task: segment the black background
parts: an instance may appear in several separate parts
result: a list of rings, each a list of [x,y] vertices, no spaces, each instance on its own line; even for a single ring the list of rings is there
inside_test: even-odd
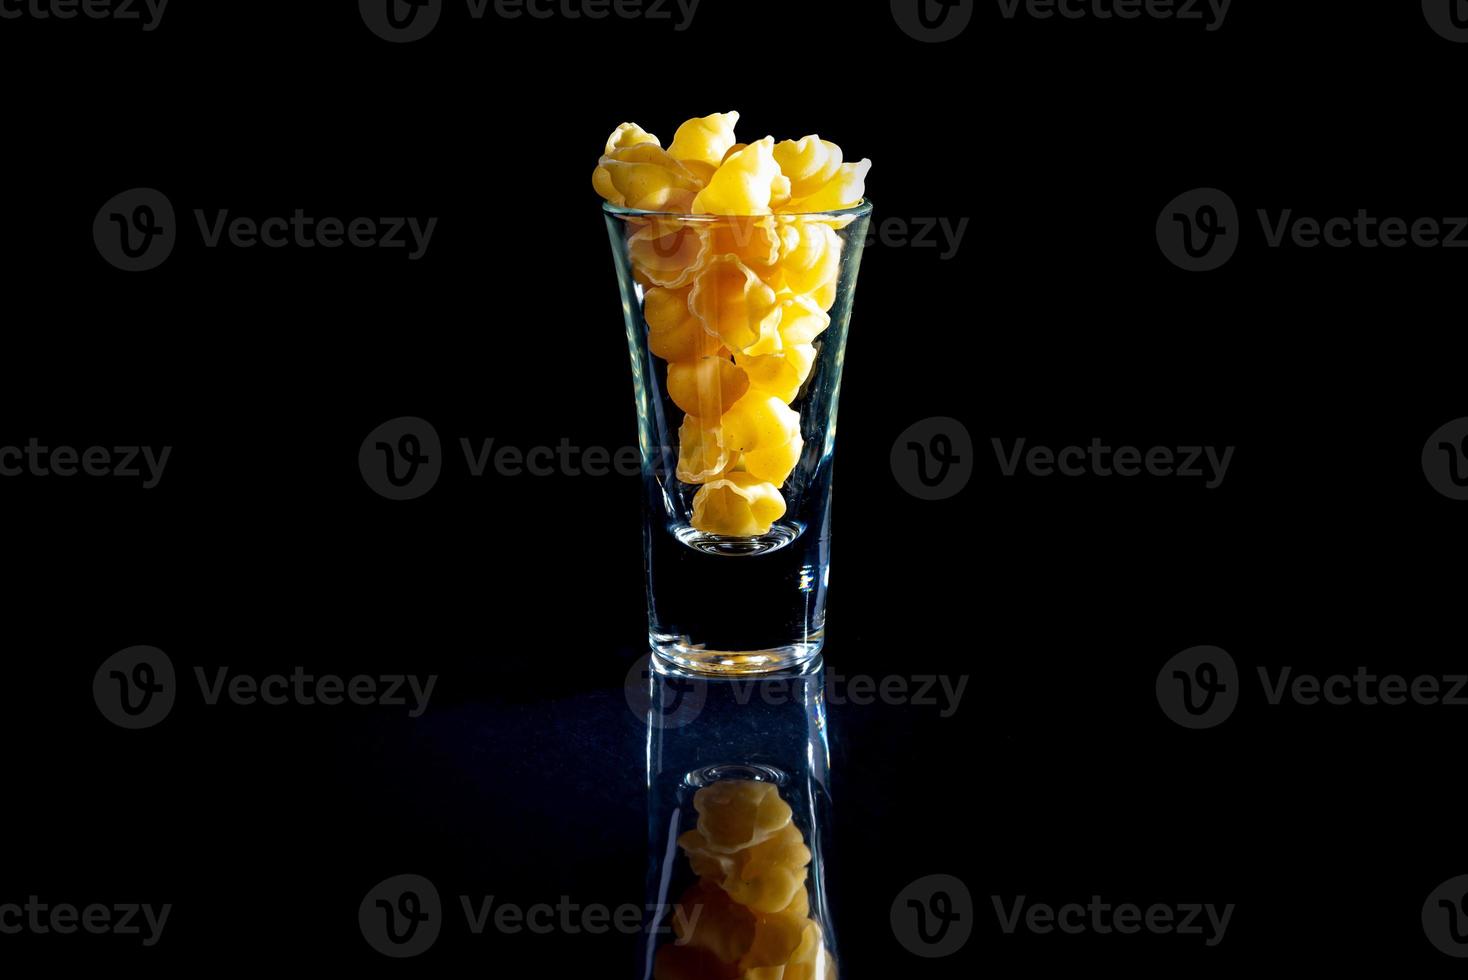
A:
[[[1468,52],[1431,32],[1417,4],[1269,4],[1237,0],[1221,30],[1172,21],[1007,21],[988,3],[958,40],[923,45],[899,31],[886,5],[705,0],[690,30],[645,21],[470,20],[456,3],[427,40],[390,46],[365,30],[354,4],[173,3],[156,32],[116,22],[0,20],[6,127],[5,324],[0,444],[174,446],[159,487],[88,478],[0,479],[4,523],[5,755],[0,901],[174,903],[164,940],[149,950],[124,937],[0,936],[0,964],[106,960],[226,974],[297,964],[365,972],[634,975],[633,937],[468,935],[451,931],[422,959],[391,963],[369,949],[355,926],[357,901],[384,876],[426,874],[446,893],[615,905],[644,900],[643,733],[621,690],[644,635],[638,483],[629,477],[470,478],[453,452],[460,437],[520,445],[630,446],[636,434],[615,278],[589,176],[608,130],[630,118],[667,140],[684,117],[738,108],[742,137],[822,135],[875,162],[867,185],[879,219],[969,218],[959,252],[876,243],[865,253],[841,405],[828,669],[840,675],[968,675],[966,697],[952,718],[916,705],[835,706],[833,876],[844,976],[1105,964],[1213,975],[1260,963],[1451,970],[1422,934],[1421,903],[1438,883],[1468,870],[1456,814],[1463,708],[1265,705],[1253,671],[1451,673],[1462,668],[1463,506],[1433,492],[1419,465],[1425,438],[1464,408],[1460,252],[1265,247],[1254,209],[1417,218],[1464,214],[1458,91]],[[158,645],[191,680],[192,669],[440,674],[431,710],[415,721],[392,709],[216,706],[186,696],[160,727],[128,733],[103,720],[87,692],[100,661],[131,644]],[[193,208],[266,218],[302,208],[314,216],[438,216],[440,225],[423,261],[396,252],[203,248]],[[1226,940],[1209,949],[1199,937],[1004,935],[989,897],[1238,904]],[[1002,478],[989,443],[994,437],[1050,445],[1237,446],[1227,480]],[[431,420],[451,451],[438,486],[411,504],[376,497],[356,470],[357,445],[376,424],[406,414]],[[1227,648],[1246,676],[1239,711],[1216,730],[1183,731],[1159,711],[1153,680],[1170,655],[1205,642]],[[181,243],[159,270],[124,275],[99,258],[89,228],[104,200],[137,185],[164,191],[182,218]],[[1168,200],[1199,185],[1226,189],[1244,216],[1240,252],[1218,272],[1182,273],[1159,253],[1153,223]],[[974,893],[975,935],[957,957],[919,961],[893,939],[887,911],[904,885],[935,872],[958,875]],[[902,429],[933,415],[961,419],[976,443],[975,479],[952,500],[918,502],[894,481],[888,452]]]

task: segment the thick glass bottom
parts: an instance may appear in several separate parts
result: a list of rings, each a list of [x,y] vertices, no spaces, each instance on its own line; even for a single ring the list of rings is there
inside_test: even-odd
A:
[[[762,674],[791,669],[806,664],[820,654],[824,643],[824,636],[815,636],[810,639],[767,649],[734,651],[706,649],[700,645],[692,644],[687,636],[673,636],[651,632],[649,636],[650,647],[656,656],[678,668],[699,673],[730,675]]]
[[[737,537],[709,534],[686,525],[673,529],[674,536],[685,545],[703,553],[722,556],[751,556],[767,554],[785,547],[795,541],[803,533],[804,527],[781,524],[775,524],[765,535],[749,537]]]

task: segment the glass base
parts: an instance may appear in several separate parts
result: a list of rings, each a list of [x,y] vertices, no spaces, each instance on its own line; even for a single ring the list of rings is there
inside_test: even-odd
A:
[[[775,524],[766,534],[757,536],[725,536],[699,531],[688,525],[677,526],[673,531],[675,537],[685,545],[703,553],[722,556],[751,556],[767,554],[777,551],[795,541],[804,531],[803,525]]]
[[[719,782],[731,780],[746,780],[773,783],[780,786],[787,786],[791,777],[783,771],[772,766],[754,763],[721,763],[698,768],[686,774],[683,780],[683,785],[695,788],[701,788]]]
[[[653,653],[660,659],[681,669],[697,673],[728,675],[764,674],[795,668],[808,663],[820,654],[824,641],[823,637],[767,649],[744,651],[709,650],[689,643],[687,638],[650,633],[649,642]]]

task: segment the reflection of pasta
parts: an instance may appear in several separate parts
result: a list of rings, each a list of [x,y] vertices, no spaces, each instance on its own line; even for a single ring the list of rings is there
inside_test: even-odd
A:
[[[797,413],[790,409],[817,362],[814,341],[829,325],[840,272],[844,220],[814,213],[843,210],[861,203],[870,162],[845,163],[840,146],[813,135],[777,144],[771,136],[750,144],[736,143],[737,111],[687,120],[667,148],[634,123],[624,123],[611,134],[592,180],[597,192],[616,205],[661,215],[628,219],[636,226],[627,243],[635,277],[644,289],[644,311],[651,353],[668,362],[668,395],[687,415],[681,429],[677,479],[700,486],[693,506],[692,526],[707,533],[737,536],[765,535],[786,510],[781,490],[804,451]],[[689,214],[719,215],[718,221],[682,219]]]
[[[808,892],[805,887],[806,869],[812,856],[792,818],[792,811],[773,784],[747,780],[724,780],[698,790],[693,801],[699,816],[698,827],[682,835],[678,841],[699,879],[683,897],[673,918],[678,940],[658,951],[653,980],[836,980],[835,962],[825,947],[822,929],[810,915]]]

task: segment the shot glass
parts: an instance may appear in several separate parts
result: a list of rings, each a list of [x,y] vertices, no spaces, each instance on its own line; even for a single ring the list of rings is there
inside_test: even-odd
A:
[[[717,673],[757,673],[786,669],[815,658],[824,644],[830,557],[832,466],[842,368],[856,282],[871,213],[870,202],[838,212],[741,217],[653,213],[603,205],[619,279],[635,392],[644,487],[644,543],[650,645],[656,656],[685,669]]]
[[[803,980],[836,980],[838,959],[827,876],[830,847],[829,734],[825,705],[825,674],[820,657],[794,669],[744,679],[659,667],[656,658],[648,673],[647,770],[649,831],[648,908],[640,975],[645,980],[701,980],[768,975]]]

